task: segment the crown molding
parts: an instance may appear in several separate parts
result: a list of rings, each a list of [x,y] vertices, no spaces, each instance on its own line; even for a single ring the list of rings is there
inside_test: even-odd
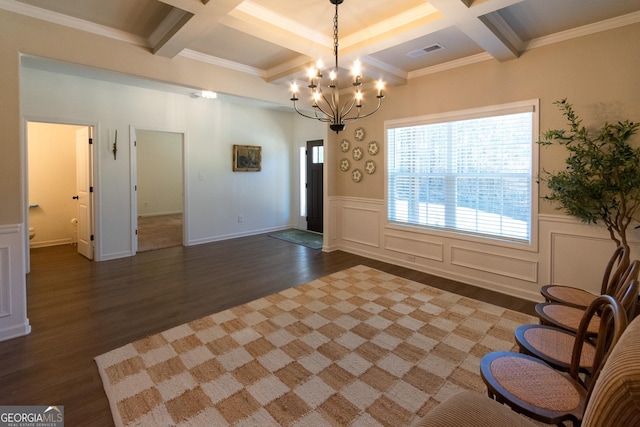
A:
[[[640,22],[640,12],[636,12],[576,28],[530,40],[531,41],[521,43],[522,48],[521,53],[528,50],[553,44],[613,29]],[[408,73],[408,80],[460,67],[469,65],[487,60],[494,59],[488,54],[482,53],[467,57],[434,66],[412,71]]]
[[[482,53],[455,60],[429,67],[409,72],[407,79],[409,80],[427,75],[436,73],[473,64],[476,63],[494,59],[489,53],[484,52]]]
[[[640,11],[628,14],[602,21],[568,30],[550,35],[537,38],[524,43],[524,50],[532,49],[569,40],[594,34],[601,32],[610,30],[640,22]]]
[[[106,37],[149,48],[150,44],[149,41],[141,37],[125,32],[77,18],[72,17],[15,1],[11,0],[0,0],[0,8],[11,12],[41,20]]]
[[[396,76],[401,79],[406,80],[408,75],[408,73],[403,70],[386,63],[387,62],[380,61],[370,56],[367,56],[360,59],[363,64],[367,64],[384,71],[389,74]]]
[[[179,56],[191,59],[212,65],[214,65],[240,72],[252,75],[265,79],[267,76],[265,71],[260,69],[235,62],[208,55],[188,49],[185,49],[177,55]]]

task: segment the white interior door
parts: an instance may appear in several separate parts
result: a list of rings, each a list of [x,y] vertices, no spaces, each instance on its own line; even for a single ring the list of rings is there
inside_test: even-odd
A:
[[[76,192],[78,211],[77,218],[78,222],[77,227],[77,252],[89,259],[93,259],[92,220],[91,161],[91,150],[89,128],[87,127],[81,129],[76,132]]]

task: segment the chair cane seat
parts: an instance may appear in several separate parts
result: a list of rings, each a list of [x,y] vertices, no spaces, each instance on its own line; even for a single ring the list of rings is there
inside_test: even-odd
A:
[[[515,329],[515,338],[522,352],[543,360],[555,368],[564,372],[568,372],[570,368],[572,353],[575,342],[575,335],[567,331],[561,330],[554,327],[539,325],[522,325]],[[588,373],[594,362],[595,354],[595,346],[591,343],[585,343],[582,349],[580,361],[580,371]]]
[[[584,309],[598,296],[588,291],[582,289],[556,285],[548,285],[542,287],[541,290],[542,295],[551,302],[559,302],[565,305]]]
[[[615,324],[613,333],[603,332],[611,340],[610,351],[601,369],[592,382],[593,386],[588,395],[588,400],[581,423],[582,427],[603,427],[640,426],[640,365],[638,356],[640,352],[640,318],[636,318],[627,326],[624,320],[618,329]],[[526,418],[515,408],[496,401],[469,391],[458,394],[439,404],[424,416],[415,420],[411,427],[533,427],[540,424]],[[617,340],[616,337],[621,328],[625,330]],[[545,385],[542,389],[547,390],[551,387]],[[516,410],[509,412],[509,408]],[[549,423],[546,419],[543,423]],[[561,425],[567,425],[564,421]]]
[[[586,390],[576,381],[568,375],[561,373],[537,358],[518,353],[508,352],[495,352],[483,357],[481,365],[481,374],[486,384],[490,394],[495,396],[497,401],[505,403],[531,418],[543,422],[558,423],[569,414],[571,418],[577,421],[581,419],[586,403]]]
[[[577,331],[584,313],[584,310],[560,304],[552,303],[538,303],[535,308],[537,314],[540,318],[542,324],[559,327],[575,333]],[[587,335],[592,336],[597,336],[600,325],[600,317],[594,316],[590,321],[587,330]]]
[[[579,425],[584,414],[590,392],[609,353],[619,339],[628,324],[626,314],[620,302],[609,295],[600,295],[584,311],[558,304],[538,304],[538,306],[547,306],[575,312],[580,316],[579,328],[574,338],[562,335],[554,335],[553,328],[542,325],[531,325],[531,330],[521,329],[521,340],[528,335],[530,340],[548,348],[545,350],[558,353],[558,359],[566,358],[567,351],[566,347],[573,341],[568,372],[562,372],[541,358],[527,354],[511,352],[492,352],[483,357],[480,364],[481,376],[487,387],[489,397],[509,406],[515,411],[541,422],[549,424],[559,424],[568,421]],[[583,355],[592,350],[585,351],[591,343],[586,330],[595,318],[599,326],[595,348],[592,352],[592,364],[588,368],[589,372],[588,381],[581,378],[581,362],[587,362]],[[545,333],[549,337],[554,337],[555,343],[542,344]],[[633,279],[631,290],[637,291],[637,283]],[[602,322],[598,314],[602,316]]]
[[[558,303],[548,303],[537,303],[535,310],[539,318],[541,324],[546,325],[555,326],[576,333],[580,325],[585,310]],[[625,271],[617,288],[614,295],[602,295],[597,297],[594,302],[600,298],[607,297],[612,298],[620,304],[625,313],[628,318],[633,318],[635,313],[635,308],[640,284],[637,279],[640,272],[640,260],[633,260]],[[600,322],[600,315],[595,315],[590,318],[586,333],[588,337],[593,338],[599,334]]]

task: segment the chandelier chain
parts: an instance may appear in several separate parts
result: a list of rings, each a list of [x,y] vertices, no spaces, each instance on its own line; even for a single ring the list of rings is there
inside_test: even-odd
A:
[[[338,66],[338,3],[336,3],[335,6],[335,13],[333,23],[334,48],[335,66],[337,72]]]

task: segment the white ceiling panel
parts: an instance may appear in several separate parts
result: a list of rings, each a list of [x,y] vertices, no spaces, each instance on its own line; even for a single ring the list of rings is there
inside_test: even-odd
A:
[[[429,67],[482,53],[485,51],[456,27],[449,27],[437,32],[414,39],[370,55],[378,61],[390,64],[409,72]]]
[[[288,61],[297,57],[297,53],[277,45],[244,33],[218,24],[200,38],[189,45],[190,49],[209,55],[263,70],[269,69],[283,62]]]
[[[149,37],[163,19],[169,14],[173,7],[156,0],[118,0],[114,1],[90,0],[16,0],[22,3],[46,10],[69,16],[130,33],[143,37]]]
[[[109,36],[109,29],[113,29],[113,37],[142,45],[154,54],[171,58],[181,54],[256,74],[275,84],[301,77],[304,67],[321,56],[329,68],[332,63],[334,6],[330,0],[224,0],[0,0],[0,8],[68,26]],[[566,30],[580,29],[576,34],[640,22],[640,1],[635,0],[385,0],[345,0],[339,6],[339,53],[341,66],[359,58],[365,65],[365,79],[382,77],[390,84],[403,84],[413,73],[417,76],[433,67],[454,66],[470,58],[480,58],[501,61],[513,60],[537,40],[555,40],[554,35],[572,33]],[[407,54],[437,45],[444,48],[424,55]]]
[[[500,15],[521,38],[526,41],[617,17],[640,11],[640,0],[565,0],[559,1],[539,0],[527,0],[499,11]]]

